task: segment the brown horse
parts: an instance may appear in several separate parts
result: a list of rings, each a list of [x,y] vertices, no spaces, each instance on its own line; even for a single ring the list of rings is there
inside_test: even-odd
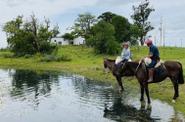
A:
[[[148,101],[149,105],[151,102],[149,94],[148,84],[152,83],[156,83],[160,82],[164,80],[168,77],[170,78],[173,84],[174,88],[174,93],[173,100],[176,100],[179,96],[179,90],[178,85],[180,84],[184,84],[183,71],[181,63],[176,61],[166,61],[158,68],[162,68],[163,69],[161,73],[155,73],[157,72],[156,70],[154,74],[154,78],[153,82],[147,83],[148,77],[148,70],[143,60],[139,63],[140,62],[129,62],[123,63],[121,67],[117,67],[113,62],[113,60],[110,60],[104,59],[104,66],[105,68],[111,66],[112,68],[112,70],[111,70],[113,74],[116,78],[122,90],[123,90],[123,88],[121,78],[124,76],[133,76],[135,75],[140,85],[141,92],[141,96],[140,101],[144,101],[144,93],[145,91]]]
[[[123,71],[122,67],[123,63],[121,65],[117,65],[115,64],[115,60],[104,58],[104,68],[107,69],[108,69],[112,72],[113,76],[115,76],[120,87],[120,91],[124,91],[124,88],[122,82],[122,77],[124,76],[128,77],[129,76],[133,76],[135,75],[135,71],[133,71],[127,70],[123,72]],[[134,66],[136,70],[136,66],[137,67],[139,63],[138,63],[139,61],[135,62],[133,62],[133,68]]]
[[[120,91],[123,91],[124,89],[121,78],[123,77],[121,76],[119,71],[117,71],[121,68],[117,68],[119,67],[115,65],[115,60],[104,58],[104,63],[103,61],[104,67],[105,69],[109,69],[112,73],[114,77],[115,76],[120,87]]]

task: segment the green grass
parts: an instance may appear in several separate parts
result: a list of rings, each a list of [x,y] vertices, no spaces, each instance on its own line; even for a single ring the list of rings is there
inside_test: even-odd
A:
[[[115,78],[110,73],[108,74],[104,72],[103,67],[103,58],[106,57],[110,58],[115,59],[116,56],[102,55],[96,55],[93,50],[92,48],[87,48],[83,46],[64,46],[60,47],[56,55],[59,57],[66,57],[72,60],[68,61],[54,62],[42,62],[40,61],[42,57],[40,55],[36,55],[32,57],[28,58],[20,57],[22,58],[11,58],[13,54],[8,51],[1,51],[0,54],[0,67],[3,68],[27,69],[40,70],[49,70],[62,71],[80,74],[92,79],[115,84],[116,82]],[[175,109],[180,111],[185,114],[185,85],[180,85],[180,96],[176,103],[174,104],[171,102],[173,94],[173,88],[172,84],[169,80],[165,80],[167,81],[150,85],[150,92],[152,97],[160,100],[165,101],[174,106]],[[159,48],[161,55],[162,60],[179,60],[185,67],[185,48],[166,47],[164,48]],[[145,47],[140,47],[140,49],[137,47],[132,47],[131,50],[133,54],[133,59],[135,60],[140,59],[148,54],[148,49]],[[140,87],[139,86],[135,78],[126,78],[123,83],[127,86],[131,86],[138,89]]]

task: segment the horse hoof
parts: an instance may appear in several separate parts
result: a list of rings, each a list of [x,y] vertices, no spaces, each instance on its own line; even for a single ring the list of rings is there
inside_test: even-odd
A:
[[[141,108],[145,108],[146,103],[144,102],[146,101],[141,101]]]
[[[176,103],[176,99],[175,101],[173,98],[172,103]]]
[[[151,110],[152,107],[151,104],[148,104],[147,106],[147,110]]]
[[[119,93],[123,93],[123,91],[125,90],[121,89],[120,88]]]

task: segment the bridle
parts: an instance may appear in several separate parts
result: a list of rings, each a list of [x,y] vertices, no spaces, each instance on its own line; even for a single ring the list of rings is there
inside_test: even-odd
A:
[[[143,61],[143,60],[142,58],[139,62],[138,66],[136,67],[135,74],[137,73],[138,69],[142,63]]]

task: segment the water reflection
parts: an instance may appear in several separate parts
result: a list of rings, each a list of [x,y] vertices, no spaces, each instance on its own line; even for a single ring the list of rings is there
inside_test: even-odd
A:
[[[147,122],[151,122],[156,121],[161,119],[157,118],[152,118],[151,115],[152,109],[151,107],[147,107],[147,109],[144,103],[144,106],[141,102],[141,105],[139,109],[136,108],[136,107],[128,105],[126,105],[123,103],[122,102],[122,98],[120,97],[121,98],[116,98],[113,103],[113,104],[110,109],[106,106],[105,105],[104,113],[104,117],[107,118],[118,121],[130,121]]]
[[[17,70],[13,71],[9,70],[9,76],[13,77],[12,78],[10,94],[12,98],[22,100],[29,100],[29,101],[34,103],[34,107],[36,107],[38,106],[40,101],[39,100],[39,96],[48,96],[50,95],[51,87],[54,84],[58,84],[59,80],[58,79],[58,75],[57,73],[53,73],[40,71],[35,72],[37,71],[26,70],[28,71],[22,70]]]
[[[126,90],[122,95],[109,84],[92,80],[87,79],[81,76],[55,72],[32,71],[18,70],[0,70],[0,100],[2,101],[0,109],[0,121],[5,122],[48,122],[54,121],[57,122],[95,122],[106,122],[115,121],[119,122],[132,121],[148,122],[152,121],[184,121],[184,117],[173,109],[173,107],[169,105],[158,100],[152,100],[152,109],[148,109],[145,104],[141,104],[138,100],[138,91],[129,87],[128,86]]]

